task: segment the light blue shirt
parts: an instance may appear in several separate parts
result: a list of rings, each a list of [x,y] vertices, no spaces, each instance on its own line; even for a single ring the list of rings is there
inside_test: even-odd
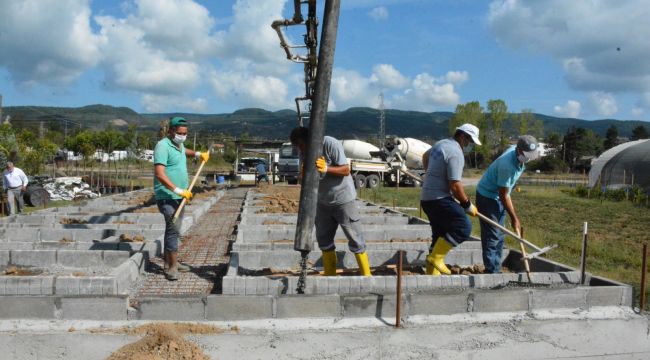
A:
[[[487,198],[499,200],[499,188],[508,188],[508,195],[526,168],[517,158],[517,154],[515,150],[516,146],[513,145],[509,148],[498,158],[490,165],[479,182],[477,188],[477,192]]]
[[[451,138],[439,141],[432,147],[429,156],[427,171],[424,177],[420,199],[424,201],[435,200],[451,196],[449,181],[461,181],[464,164],[464,155],[459,143],[455,139]]]

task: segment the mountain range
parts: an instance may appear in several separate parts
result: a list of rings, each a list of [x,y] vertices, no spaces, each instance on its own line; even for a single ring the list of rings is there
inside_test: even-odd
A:
[[[191,127],[204,133],[222,133],[239,136],[245,133],[252,137],[271,139],[285,139],[297,123],[297,113],[292,110],[269,111],[255,108],[240,109],[232,113],[217,114],[169,113],[138,113],[128,107],[115,107],[107,105],[91,105],[77,108],[30,106],[11,106],[2,108],[2,116],[9,115],[12,124],[36,129],[42,123],[50,129],[79,128],[103,129],[109,124],[119,129],[130,124],[136,124],[138,129],[157,132],[160,122],[172,116],[183,116],[190,122]],[[385,110],[386,134],[430,140],[440,139],[448,136],[449,132],[448,122],[453,116],[452,112],[427,112],[392,110]],[[326,134],[343,139],[357,138],[364,139],[375,136],[379,131],[379,110],[371,108],[358,107],[340,111],[328,112]],[[543,122],[545,135],[552,132],[563,134],[573,126],[586,128],[603,137],[610,126],[616,125],[620,137],[629,137],[636,126],[643,125],[650,129],[650,124],[644,121],[607,119],[599,120],[587,120],[572,118],[561,118],[535,113],[534,118]],[[514,119],[516,114],[511,114],[503,125],[506,132],[514,132]]]

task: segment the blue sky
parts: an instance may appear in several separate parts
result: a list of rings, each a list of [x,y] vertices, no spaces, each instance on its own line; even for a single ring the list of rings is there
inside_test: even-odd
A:
[[[489,99],[503,99],[513,113],[526,109],[554,116],[598,119],[605,118],[650,120],[650,21],[650,0],[537,1],[533,0],[342,0],[342,4],[329,110],[343,110],[353,106],[378,107],[379,93],[384,94],[386,108],[425,111],[454,111],[456,104],[479,100],[484,107]],[[293,98],[303,95],[302,65],[288,62],[270,25],[273,20],[292,17],[293,0],[126,0],[7,0],[0,2],[0,89],[4,105],[81,106],[98,103],[129,107],[139,112],[173,112],[224,113],[248,106],[273,110],[294,108]],[[294,44],[301,44],[302,27],[287,29],[287,35]]]

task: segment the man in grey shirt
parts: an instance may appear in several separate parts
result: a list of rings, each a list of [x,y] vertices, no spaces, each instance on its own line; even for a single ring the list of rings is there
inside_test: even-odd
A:
[[[354,253],[362,276],[371,276],[365,243],[359,222],[360,218],[355,202],[356,192],[342,144],[336,139],[326,135],[323,140],[322,156],[316,161],[316,167],[321,175],[318,191],[318,199],[315,223],[317,241],[322,252],[324,272],[326,276],[336,276],[336,265],[337,261],[334,238],[339,225],[340,225],[347,238],[350,251]],[[297,127],[290,134],[291,143],[299,149],[303,157],[306,153],[309,136],[309,130],[304,127]]]
[[[423,164],[427,170],[423,180],[422,190],[420,199],[422,208],[428,217],[432,231],[432,242],[430,253],[426,259],[426,273],[430,275],[451,274],[444,261],[446,254],[454,247],[470,238],[472,226],[465,213],[473,216],[477,216],[477,210],[465,193],[461,180],[464,164],[464,148],[469,147],[472,143],[482,145],[478,137],[479,131],[477,127],[471,124],[464,124],[457,128],[453,137],[439,141],[423,155]],[[459,201],[460,205],[453,199],[455,198]]]

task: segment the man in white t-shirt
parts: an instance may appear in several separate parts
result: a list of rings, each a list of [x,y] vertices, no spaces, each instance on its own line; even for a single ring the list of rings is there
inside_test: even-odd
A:
[[[6,169],[3,174],[3,188],[7,195],[9,206],[9,214],[12,215],[23,212],[24,204],[24,200],[22,194],[28,184],[28,180],[24,172],[20,169],[15,167],[12,162],[7,162]],[[16,208],[15,200],[17,199],[18,207],[16,212]]]

